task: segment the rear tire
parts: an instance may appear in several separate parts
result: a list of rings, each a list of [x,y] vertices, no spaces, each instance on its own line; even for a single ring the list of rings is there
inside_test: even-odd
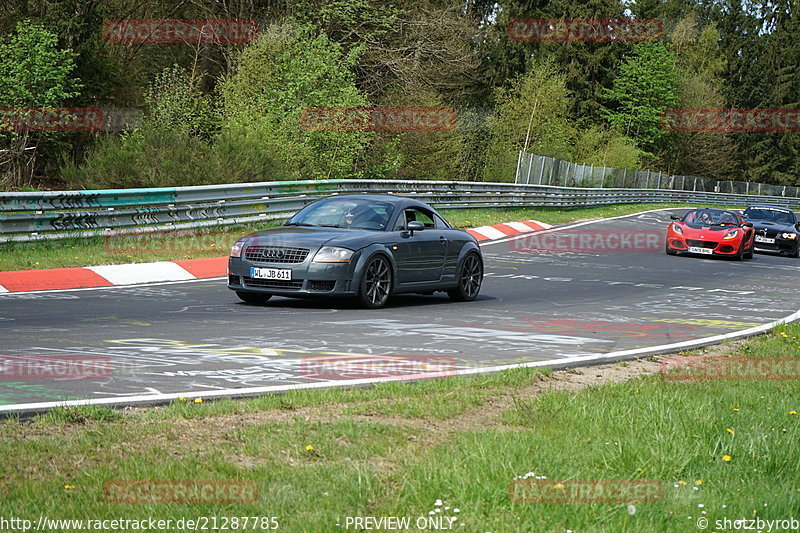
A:
[[[237,297],[244,302],[251,304],[264,304],[270,299],[272,295],[240,291],[236,291]]]
[[[360,302],[366,307],[372,309],[377,309],[383,307],[388,300],[392,290],[392,273],[390,265],[387,259],[382,255],[378,255],[370,259],[364,271],[360,283],[359,298]]]
[[[447,291],[448,296],[455,301],[471,301],[475,299],[479,293],[483,277],[483,266],[480,258],[477,253],[470,252],[465,258],[458,272],[458,286]]]

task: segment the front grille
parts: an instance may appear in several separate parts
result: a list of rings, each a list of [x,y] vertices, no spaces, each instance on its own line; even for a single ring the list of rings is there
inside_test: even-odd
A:
[[[328,292],[333,290],[335,285],[335,280],[309,280],[309,290],[314,291],[321,291]]]
[[[308,255],[310,249],[292,247],[272,246],[247,246],[244,256],[246,260],[253,262],[283,263],[287,264],[294,263],[300,263],[304,261]]]
[[[242,277],[245,286],[287,290],[298,290],[302,288],[303,280],[276,280],[260,279],[248,277]]]
[[[687,246],[694,247],[712,248],[712,249],[717,247],[718,243],[714,241],[692,240],[686,240]]]

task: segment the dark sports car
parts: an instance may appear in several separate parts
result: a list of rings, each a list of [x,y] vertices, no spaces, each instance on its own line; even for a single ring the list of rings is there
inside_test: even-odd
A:
[[[453,229],[439,213],[425,203],[402,197],[375,195],[345,195],[326,198],[306,206],[280,227],[252,233],[237,241],[230,252],[228,286],[246,303],[262,303],[274,295],[291,297],[312,296],[355,296],[368,308],[383,307],[391,294],[446,292],[453,300],[470,301],[478,295],[483,280],[483,258],[476,239],[465,231]]]
[[[764,205],[751,205],[744,211],[743,216],[755,226],[755,251],[767,251],[776,252],[796,258],[800,256],[800,224],[794,211],[787,208]]]
[[[666,253],[672,255],[682,252],[695,254],[732,257],[741,261],[742,257],[752,258],[754,247],[754,231],[752,223],[745,221],[739,213],[727,210],[704,208],[689,211],[683,217],[671,216],[673,220],[669,225],[667,230]]]

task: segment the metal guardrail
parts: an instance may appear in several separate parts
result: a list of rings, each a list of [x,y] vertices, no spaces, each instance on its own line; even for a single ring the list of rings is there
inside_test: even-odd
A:
[[[547,185],[570,187],[635,188],[648,189],[666,189],[690,191],[712,192],[779,197],[800,197],[800,187],[727,180],[721,181],[685,175],[673,175],[645,170],[624,169],[576,163],[520,151],[517,164],[515,179],[516,184]]]
[[[800,198],[796,198],[663,189],[586,188],[504,183],[378,180],[313,180],[168,188],[46,192],[0,193],[0,242],[21,242],[126,233],[137,233],[244,223],[283,217],[319,198],[334,194],[370,193],[403,195],[419,199],[439,208],[504,207],[579,207],[631,203],[688,203],[742,207],[756,202],[800,209]]]

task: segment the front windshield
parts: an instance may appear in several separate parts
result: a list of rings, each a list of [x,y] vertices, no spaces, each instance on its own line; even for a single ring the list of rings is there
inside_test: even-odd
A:
[[[787,211],[770,208],[748,208],[745,212],[745,216],[750,220],[773,222],[779,224],[794,224],[795,220],[793,214]]]
[[[705,209],[700,210],[694,210],[687,213],[683,220],[684,223],[691,225],[705,226],[726,225],[737,225],[738,222],[737,217],[734,213],[727,211]]]
[[[394,208],[391,204],[384,202],[369,199],[353,198],[333,198],[312,204],[303,209],[291,218],[285,225],[311,226],[362,229],[385,230],[387,226]]]

